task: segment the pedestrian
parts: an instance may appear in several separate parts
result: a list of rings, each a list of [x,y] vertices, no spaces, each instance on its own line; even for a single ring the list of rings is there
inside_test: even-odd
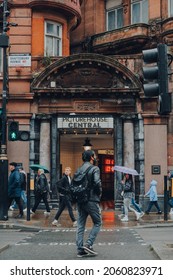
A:
[[[71,176],[70,178],[71,172],[71,168],[66,166],[63,177],[57,182],[57,188],[59,192],[59,200],[60,198],[59,204],[59,208],[56,214],[52,223],[52,225],[56,226],[61,224],[58,224],[58,220],[60,216],[66,207],[67,207],[69,214],[70,217],[73,223],[73,227],[77,226],[77,222],[75,216],[74,216],[72,207],[70,190],[71,180]]]
[[[49,190],[48,189],[48,184],[47,179],[44,173],[44,170],[42,169],[38,169],[38,174],[36,178],[35,185],[35,190],[34,188],[35,194],[35,203],[31,211],[30,212],[31,214],[35,214],[35,212],[38,206],[42,199],[46,207],[46,211],[43,213],[47,216],[51,215],[50,214],[50,208],[48,203],[47,196]]]
[[[20,179],[20,175],[19,171],[17,167],[17,163],[15,162],[11,162],[9,165],[11,173],[10,172],[8,183],[8,210],[13,200],[15,200],[17,205],[18,205],[19,210],[19,214],[15,217],[18,218],[22,218],[23,216],[23,207],[21,201],[21,190]]]
[[[77,172],[81,173],[82,172],[84,173],[92,164],[94,168],[90,168],[87,174],[89,187],[89,194],[88,201],[84,203],[77,202],[77,209],[78,215],[77,224],[78,224],[76,236],[76,243],[78,252],[77,257],[84,257],[89,255],[96,256],[97,254],[92,247],[101,227],[102,221],[101,215],[101,211],[99,205],[102,192],[102,189],[100,177],[100,170],[96,165],[95,167],[96,162],[96,158],[94,150],[86,150],[82,155],[83,165],[78,168]],[[84,243],[84,235],[87,218],[89,215],[92,220],[93,224],[92,228],[89,234],[85,244]]]
[[[150,200],[148,207],[145,213],[148,214],[149,214],[151,209],[153,206],[154,204],[155,206],[156,207],[158,211],[157,214],[162,214],[162,212],[160,208],[158,203],[157,188],[157,181],[155,180],[151,180],[150,187],[148,191],[144,196],[144,197],[149,196]]]
[[[124,213],[124,217],[121,218],[121,221],[126,222],[129,220],[128,215],[128,210],[130,210],[134,212],[136,216],[136,220],[139,220],[144,214],[137,203],[135,201],[135,195],[133,185],[133,179],[131,174],[125,174],[123,179],[121,182],[121,183],[123,187],[123,191],[122,196],[123,194]],[[133,205],[136,209],[136,210],[131,206]]]
[[[20,166],[18,169],[20,173],[20,177],[21,193],[21,198],[23,202],[23,203],[26,207],[27,203],[26,188],[26,174],[24,170],[23,171],[23,167]],[[13,210],[17,208],[17,205],[15,200],[14,203],[10,206],[10,210]],[[25,212],[25,209],[24,210]]]

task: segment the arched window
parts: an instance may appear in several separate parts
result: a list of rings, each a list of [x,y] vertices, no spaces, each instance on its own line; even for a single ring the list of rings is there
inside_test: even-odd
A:
[[[49,21],[45,21],[45,48],[44,55],[47,56],[61,56],[62,54],[62,25],[59,24],[54,22]]]

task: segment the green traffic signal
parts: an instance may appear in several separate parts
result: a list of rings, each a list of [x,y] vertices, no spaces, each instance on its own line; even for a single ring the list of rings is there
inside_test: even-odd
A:
[[[19,128],[19,123],[15,121],[9,121],[8,124],[8,140],[11,141],[16,141],[18,140]]]

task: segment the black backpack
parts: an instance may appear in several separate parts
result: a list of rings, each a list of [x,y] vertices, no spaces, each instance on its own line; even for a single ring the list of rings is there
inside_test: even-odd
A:
[[[93,167],[91,164],[83,173],[80,169],[75,172],[77,173],[75,173],[71,183],[70,190],[72,198],[72,201],[75,202],[82,204],[88,202],[89,198],[90,191],[87,174],[88,174],[89,170],[91,170]]]

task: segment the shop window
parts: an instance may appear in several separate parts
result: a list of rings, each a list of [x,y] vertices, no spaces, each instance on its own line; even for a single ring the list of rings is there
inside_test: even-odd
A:
[[[132,24],[139,23],[148,23],[148,0],[131,0],[131,22]]]
[[[123,27],[123,9],[121,6],[120,8],[112,9],[108,11],[107,12],[107,31],[114,30],[112,29],[117,29]]]
[[[46,21],[45,24],[45,51],[44,55],[49,57],[50,56],[61,56],[62,54],[62,27],[61,25],[54,22]]]
[[[168,15],[171,17],[173,17],[173,0],[168,0]]]

